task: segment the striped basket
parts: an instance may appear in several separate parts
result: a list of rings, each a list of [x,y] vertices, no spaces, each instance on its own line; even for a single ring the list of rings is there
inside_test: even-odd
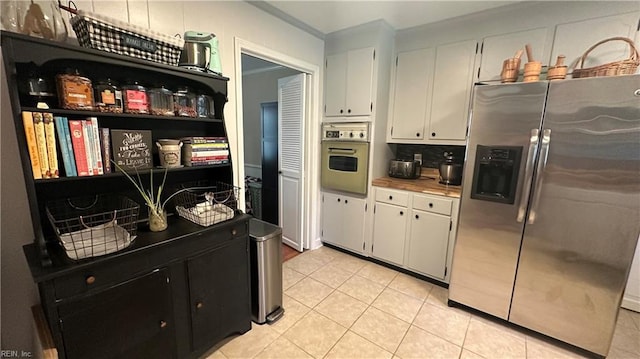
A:
[[[114,19],[80,10],[71,20],[71,24],[81,46],[118,54],[147,60],[169,65],[177,66],[184,43],[183,39],[170,36]]]
[[[640,63],[640,56],[632,40],[625,37],[612,37],[598,42],[587,50],[576,64],[580,63],[580,68],[575,68],[572,74],[572,78],[580,78],[604,76],[612,76],[619,75],[634,74]],[[630,53],[628,59],[613,62],[589,68],[582,68],[585,60],[591,51],[601,45],[611,41],[624,41],[630,46]]]

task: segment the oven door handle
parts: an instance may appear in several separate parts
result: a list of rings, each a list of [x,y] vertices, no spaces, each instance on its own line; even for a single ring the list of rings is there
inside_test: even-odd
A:
[[[354,149],[347,148],[329,147],[328,149],[330,153],[347,154],[352,154],[352,155],[356,153],[356,150]]]
[[[526,214],[527,204],[529,199],[531,186],[532,182],[534,162],[538,146],[539,138],[539,129],[532,129],[530,139],[528,152],[527,159],[525,166],[524,182],[523,184],[522,195],[520,199],[520,203],[517,216],[517,222],[523,222]]]

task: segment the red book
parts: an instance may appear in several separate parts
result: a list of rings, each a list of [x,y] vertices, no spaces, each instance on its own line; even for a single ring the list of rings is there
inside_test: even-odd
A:
[[[69,126],[73,149],[77,170],[78,176],[88,176],[90,175],[88,166],[83,128],[81,120],[69,120]]]

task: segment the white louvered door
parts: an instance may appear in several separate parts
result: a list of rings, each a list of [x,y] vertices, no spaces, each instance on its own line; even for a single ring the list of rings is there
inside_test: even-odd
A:
[[[278,100],[279,162],[279,215],[282,231],[283,241],[299,251],[303,251],[302,218],[303,198],[302,194],[303,172],[303,139],[305,104],[305,73],[278,79]]]

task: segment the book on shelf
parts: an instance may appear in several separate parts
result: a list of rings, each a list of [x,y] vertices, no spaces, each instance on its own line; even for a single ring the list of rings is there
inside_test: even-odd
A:
[[[189,167],[193,166],[206,165],[221,164],[225,164],[229,162],[229,157],[228,153],[226,154],[217,154],[207,156],[195,157],[184,157],[183,155],[182,161],[185,166]]]
[[[33,112],[32,114],[36,137],[36,141],[37,145],[40,164],[41,174],[43,179],[51,178],[51,173],[49,167],[49,163],[46,145],[46,138],[44,126],[44,121],[42,113],[38,112]]]
[[[32,172],[34,179],[42,179],[42,173],[41,169],[35,130],[32,113],[27,111],[23,111],[22,114],[23,123],[29,156],[31,164]]]
[[[139,170],[152,168],[153,164],[152,159],[152,134],[150,130],[127,130],[111,129],[111,145],[113,156],[113,161],[121,168],[115,167],[118,172],[120,168],[126,170]]]
[[[82,120],[82,130],[84,137],[84,142],[85,148],[87,152],[87,165],[89,168],[89,176],[94,176],[98,174],[98,162],[96,158],[95,149],[95,145],[93,139],[93,131],[92,127],[91,120]]]
[[[202,147],[196,147],[195,149],[193,144],[187,144],[183,145],[182,152],[182,158],[189,158],[193,157],[202,156],[213,155],[215,151],[222,155],[224,153],[229,154],[229,149],[228,144],[224,144],[215,144],[211,146],[210,145],[206,145]],[[217,146],[222,145],[224,146]]]
[[[75,162],[76,167],[78,176],[89,176],[89,170],[84,137],[83,124],[83,120],[69,120],[68,122]]]
[[[229,155],[229,151],[227,150],[221,150],[217,151],[205,151],[193,152],[190,158],[193,159],[208,157],[228,157]]]
[[[75,165],[75,161],[71,141],[68,122],[66,117],[58,116],[54,116],[55,126],[58,136],[58,142],[60,146],[60,152],[62,156],[65,175],[68,177],[73,177],[77,176]]]
[[[98,129],[98,121],[96,117],[91,117],[87,120],[90,124],[89,128],[92,141],[92,153],[94,169],[94,174],[100,175],[104,174],[102,154],[101,146]]]
[[[229,162],[228,158],[226,159],[205,160],[195,160],[185,161],[184,165],[187,167],[207,166],[208,165],[228,164]]]
[[[44,127],[46,140],[46,145],[48,160],[50,174],[50,178],[59,178],[59,167],[57,155],[57,149],[55,131],[55,126],[52,112],[51,113],[46,112],[42,114],[43,118]]]
[[[228,143],[228,141],[227,137],[205,136],[191,136],[189,137],[185,137],[181,138],[181,141],[185,144],[202,144],[223,143]]]
[[[99,138],[101,146],[101,151],[103,163],[103,169],[104,173],[111,173],[111,146],[110,133],[109,128],[99,128]]]

